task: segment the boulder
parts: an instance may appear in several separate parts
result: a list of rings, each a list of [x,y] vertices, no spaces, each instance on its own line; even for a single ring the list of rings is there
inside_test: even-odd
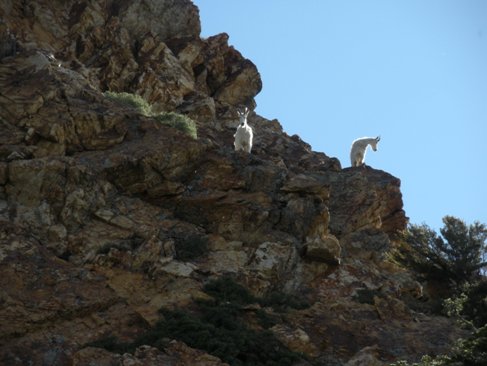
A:
[[[334,265],[340,264],[340,260],[341,248],[339,241],[332,235],[327,235],[323,238],[316,238],[306,243],[304,257],[311,261],[324,262],[329,264]]]

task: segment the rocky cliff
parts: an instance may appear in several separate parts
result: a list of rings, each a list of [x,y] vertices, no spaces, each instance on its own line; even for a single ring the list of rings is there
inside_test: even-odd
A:
[[[336,365],[383,365],[398,359],[416,359],[424,354],[446,352],[457,331],[448,319],[424,315],[409,305],[422,297],[421,289],[408,272],[387,260],[387,253],[406,224],[398,178],[371,168],[342,169],[338,160],[314,151],[297,136],[287,136],[277,120],[268,120],[252,112],[249,118],[255,137],[252,155],[233,152],[233,134],[238,123],[237,107],[255,107],[254,97],[263,86],[256,66],[228,44],[228,34],[201,39],[198,10],[189,0],[68,0],[4,1],[0,3],[0,363],[7,365],[167,365],[223,365],[220,359],[177,340],[167,339],[163,345],[148,343],[126,353],[97,346],[97,340],[110,338],[129,343],[155,326],[161,318],[160,309],[192,310],[196,301],[210,297],[204,286],[218,278],[230,278],[258,299],[275,292],[304,299],[308,306],[288,309],[282,313],[255,301],[245,307],[247,326],[257,331],[264,327],[254,320],[256,313],[274,317],[267,331],[285,347],[302,355],[295,364]],[[140,94],[157,111],[173,111],[196,120],[199,138],[193,139],[178,130],[107,98],[105,91]]]

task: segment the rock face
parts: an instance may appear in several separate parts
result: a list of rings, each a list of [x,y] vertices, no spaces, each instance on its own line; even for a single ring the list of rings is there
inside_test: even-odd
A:
[[[189,348],[184,343],[173,341],[164,352],[152,347],[146,346],[139,347],[133,354],[126,353],[122,355],[114,354],[99,348],[89,347],[83,349],[75,354],[73,358],[75,365],[82,366],[93,365],[93,360],[96,360],[96,365],[123,365],[146,366],[184,366],[188,365],[201,366],[226,366],[227,364],[222,362],[217,358],[200,351]]]
[[[359,364],[363,358],[380,365],[398,359],[416,359],[423,354],[445,352],[457,329],[448,321],[414,313],[402,300],[401,290],[413,282],[409,274],[386,261],[383,257],[406,224],[398,178],[371,168],[342,169],[338,160],[312,150],[297,136],[288,136],[276,120],[270,121],[253,113],[249,117],[255,136],[253,155],[235,153],[232,148],[238,106],[253,107],[262,83],[256,66],[228,44],[227,34],[201,39],[198,9],[188,0],[86,1],[2,1],[0,9],[0,363],[11,365],[38,364],[61,365],[118,364],[221,365],[221,360],[174,340],[160,350],[143,345],[132,354],[119,354],[89,345],[107,334],[128,343],[159,319],[159,308],[182,308],[205,296],[201,289],[208,280],[230,273],[257,296],[277,289],[309,298],[311,307],[288,314],[285,321],[270,329],[288,347],[327,364]],[[174,111],[191,116],[198,124],[198,141],[104,97],[105,90],[140,94],[158,111]]]

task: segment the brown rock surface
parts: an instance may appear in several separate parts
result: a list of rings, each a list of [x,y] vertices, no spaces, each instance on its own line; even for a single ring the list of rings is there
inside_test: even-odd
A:
[[[122,365],[145,366],[184,366],[188,365],[201,366],[223,366],[228,365],[217,358],[201,351],[193,349],[180,342],[172,341],[163,351],[147,346],[141,346],[132,354],[126,353],[122,355],[109,352],[99,348],[89,347],[83,349],[77,352],[74,356],[74,365],[79,366],[100,365]]]
[[[201,291],[208,280],[230,273],[258,296],[278,289],[307,299],[312,305],[306,309],[289,311],[270,329],[283,344],[314,359],[352,365],[367,359],[378,364],[403,358],[416,359],[426,353],[445,352],[458,331],[449,320],[416,313],[402,301],[401,293],[418,287],[409,273],[385,262],[384,256],[406,224],[398,178],[371,168],[341,170],[338,160],[314,151],[297,136],[288,136],[276,120],[270,121],[252,112],[248,119],[256,134],[252,156],[233,152],[232,146],[239,105],[255,106],[254,97],[263,86],[256,66],[228,44],[226,33],[201,40],[197,7],[187,0],[136,1],[3,1],[0,9],[0,363],[11,365],[38,364],[61,365],[117,364],[220,365],[222,361],[175,340],[160,349],[142,345],[133,353],[120,354],[89,346],[92,342],[109,335],[128,343],[158,321],[160,308],[184,308],[207,295]],[[198,140],[103,97],[106,90],[139,93],[159,111],[177,111],[191,116],[198,125]]]

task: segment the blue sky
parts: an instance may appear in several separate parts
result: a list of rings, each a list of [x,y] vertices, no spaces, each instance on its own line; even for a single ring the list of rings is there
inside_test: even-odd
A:
[[[369,166],[389,172],[401,179],[404,207],[412,223],[425,223],[436,229],[441,228],[443,215],[454,215],[470,223],[476,220],[487,223],[487,0],[300,0],[193,0],[200,10],[203,37],[225,32],[230,35],[229,43],[257,65],[263,81],[263,89],[257,97],[257,113],[268,119],[278,119],[288,134],[297,134],[317,151],[321,151],[340,160],[343,167],[350,166],[349,153],[351,142],[357,137],[382,135],[378,152],[368,151],[366,161]]]

